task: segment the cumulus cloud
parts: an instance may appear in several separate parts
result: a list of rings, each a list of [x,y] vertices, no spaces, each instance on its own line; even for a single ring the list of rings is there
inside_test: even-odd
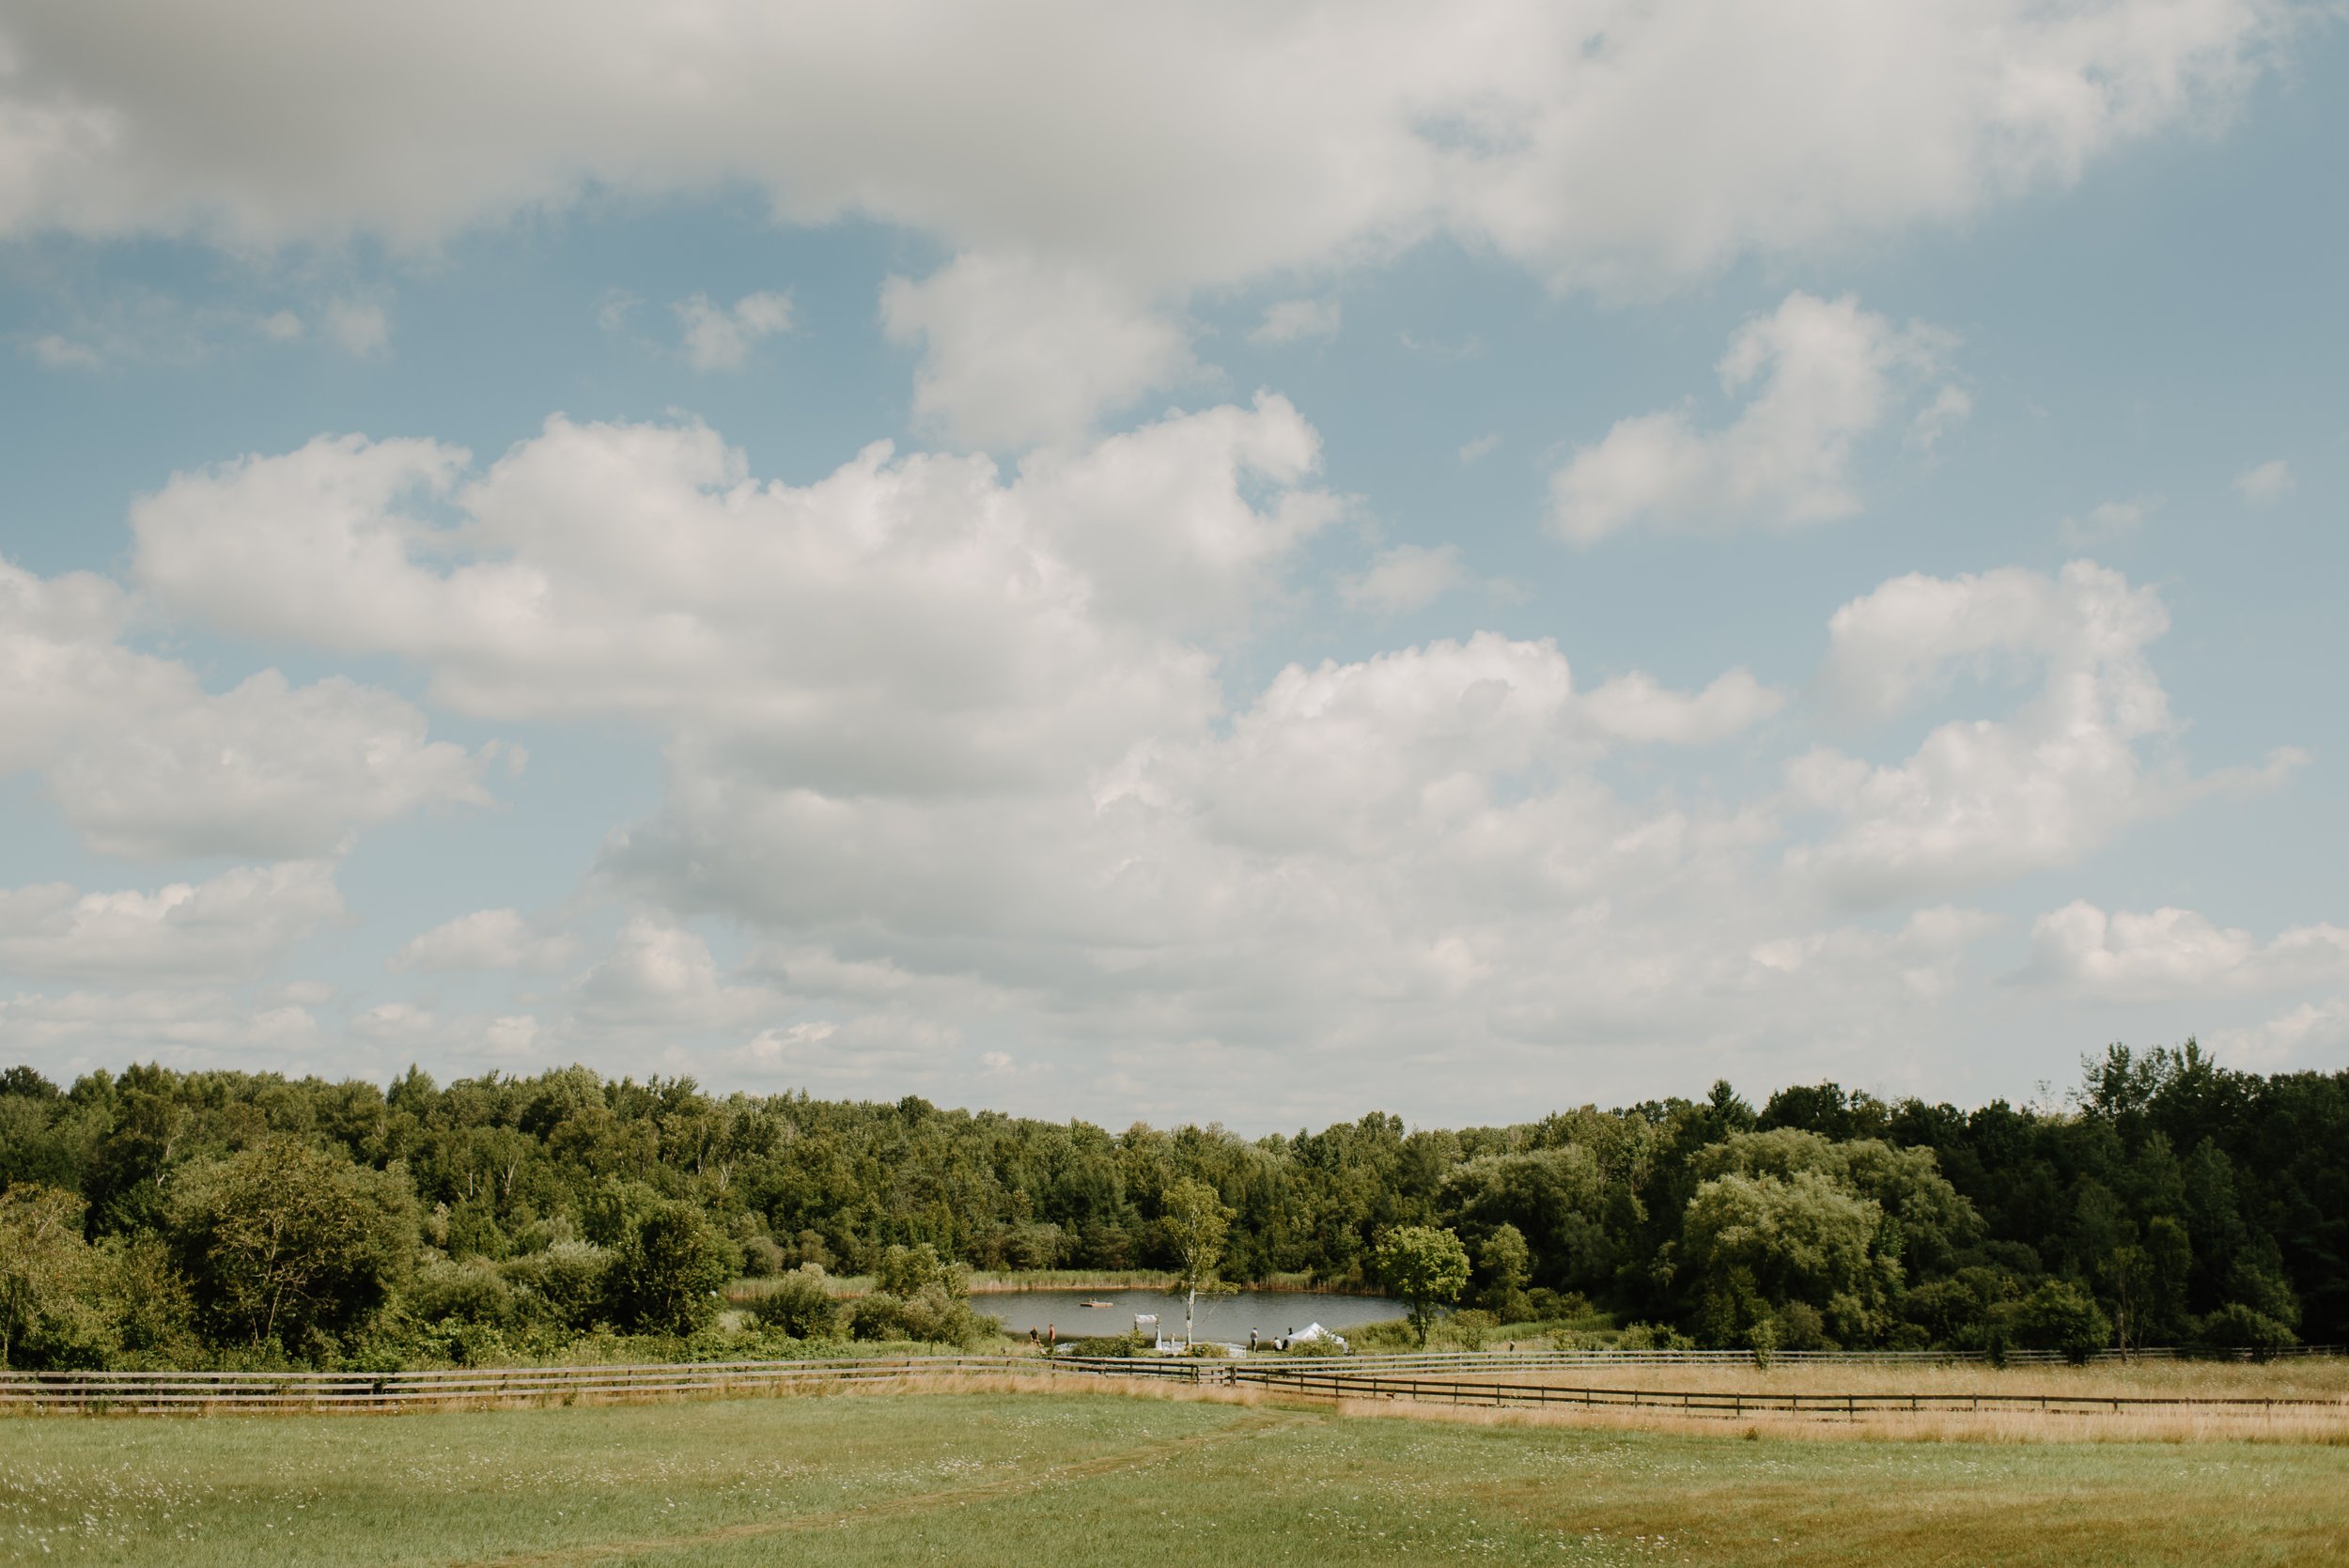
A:
[[[2160,505],[2158,497],[2100,503],[2082,516],[2064,518],[2059,532],[2067,544],[2089,545],[2130,538],[2139,533],[2149,515]]]
[[[628,921],[609,953],[583,975],[576,990],[579,1021],[588,1024],[653,1025],[667,1028],[698,1029],[752,1025],[784,1009],[783,999],[766,986],[731,983],[723,977],[704,937],[652,915],[640,914]]]
[[[560,968],[573,946],[568,936],[537,932],[516,908],[491,908],[462,915],[414,937],[394,953],[387,966],[396,970],[545,970]]]
[[[1074,264],[967,254],[920,283],[893,277],[882,289],[881,320],[890,340],[926,350],[915,379],[915,413],[969,448],[1019,448],[1041,442],[1069,442],[1084,434],[1098,416],[1128,406],[1143,394],[1197,374],[1182,326],[1097,270]]]
[[[43,775],[58,809],[91,846],[111,854],[159,859],[177,855],[307,856],[328,852],[352,829],[438,803],[489,803],[478,775],[489,755],[428,738],[425,714],[395,694],[334,676],[296,688],[275,671],[263,671],[225,692],[208,692],[188,667],[124,646],[131,603],[112,582],[81,572],[44,580],[0,560],[0,773],[32,769]]]
[[[1283,398],[1172,417],[1075,453],[1036,456],[1006,485],[986,459],[894,455],[884,442],[810,488],[753,484],[739,454],[699,427],[580,426],[557,419],[459,490],[463,454],[428,442],[322,440],[288,455],[180,477],[133,509],[138,577],[159,598],[233,631],[418,659],[432,671],[433,696],[466,712],[503,718],[621,714],[685,731],[690,746],[748,747],[788,759],[808,783],[994,781],[1050,775],[1204,713],[1214,701],[1206,656],[1166,634],[1227,624],[1275,585],[1297,544],[1335,515],[1334,502],[1307,484],[1319,458],[1315,434]],[[466,518],[462,530],[428,529],[400,509],[405,495],[446,493]]]
[[[594,190],[649,194],[750,182],[794,222],[859,213],[937,235],[953,246],[1089,259],[1143,287],[1217,283],[1378,251],[1443,231],[1557,277],[1627,286],[1705,272],[1750,249],[1791,254],[1920,222],[1947,222],[2010,193],[2067,183],[2098,156],[2228,101],[2257,70],[2276,13],[2256,0],[2099,0],[2053,11],[2025,0],[1968,0],[1798,10],[1753,0],[1689,11],[1608,0],[1483,7],[1472,22],[1410,6],[1323,10],[1188,6],[1125,19],[1065,0],[985,18],[939,0],[882,11],[726,0],[699,8],[690,28],[659,11],[522,6],[489,15],[453,0],[419,0],[397,29],[271,0],[232,0],[202,11],[147,0],[125,10],[53,6],[10,17],[13,74],[0,84],[0,229],[96,235],[189,231],[252,244],[372,231],[412,245]]]
[[[1380,551],[1364,572],[1340,580],[1339,597],[1350,608],[1386,614],[1403,613],[1422,609],[1472,581],[1457,546],[1449,544],[1432,547],[1405,544]]]
[[[2246,930],[2220,927],[2197,911],[2167,907],[2148,912],[2107,911],[2080,899],[2039,917],[2033,925],[2030,978],[2086,995],[2116,1000],[2268,992],[2349,979],[2349,929],[2325,924],[2289,928],[2263,945]]]
[[[679,322],[684,355],[693,369],[704,371],[739,369],[747,362],[751,349],[761,340],[790,331],[795,317],[789,292],[762,291],[743,296],[729,307],[715,303],[705,294],[697,293],[671,306]]]
[[[1940,727],[1906,759],[1816,752],[1757,791],[1747,749],[1706,758],[1787,712],[1787,693],[1742,667],[1682,687],[1635,670],[1581,679],[1556,642],[1486,633],[1251,675],[1236,633],[1299,590],[1305,545],[1343,509],[1315,485],[1318,439],[1293,407],[1269,396],[1031,455],[1008,474],[988,459],[872,449],[808,486],[766,483],[707,428],[553,422],[486,467],[436,443],[335,440],[177,478],[136,510],[133,572],[155,604],[227,629],[412,662],[435,700],[495,720],[622,719],[661,745],[662,798],[605,842],[598,878],[639,911],[572,983],[503,1010],[536,1019],[532,1059],[591,1058],[863,1092],[975,1081],[989,1050],[1016,1058],[1005,1094],[1042,1093],[1029,1064],[1058,1063],[1057,1094],[1138,1115],[1198,1110],[1200,1073],[1256,1067],[1270,1120],[1329,1113],[1336,1063],[1408,1063],[1429,1110],[1555,1083],[1561,1051],[1639,1052],[1642,1074],[1716,1072],[1740,1051],[1847,1077],[1928,1001],[1983,994],[1978,950],[1994,923],[1942,890],[2052,864],[2210,786],[2174,757],[2175,725],[2145,651],[2168,621],[2159,598],[2101,567],[1892,580],[1837,612],[1815,691],[1852,721],[1898,719],[1976,674],[2020,689],[2009,714]],[[416,939],[405,963],[530,963],[531,928],[515,910],[484,910]],[[732,963],[703,934],[723,923],[752,944]],[[366,1025],[383,1038],[428,1025],[405,1013]]]
[[[2349,1044],[2349,998],[2336,996],[2322,1002],[2305,1002],[2255,1025],[2215,1031],[2208,1042],[2219,1060],[2245,1071],[2271,1072],[2319,1065],[2321,1054],[2336,1053]]]
[[[1283,345],[1314,338],[1327,338],[1336,334],[1341,323],[1341,308],[1337,301],[1325,299],[1302,298],[1277,302],[1267,308],[1258,325],[1248,334],[1250,341],[1268,345]]]
[[[1584,545],[1641,524],[1663,529],[1722,527],[1745,521],[1785,527],[1849,516],[1860,507],[1851,472],[1856,443],[1884,422],[1916,381],[1936,372],[1949,339],[1927,327],[1900,328],[1847,297],[1828,302],[1797,291],[1772,314],[1741,326],[1718,367],[1724,392],[1751,394],[1735,420],[1716,431],[1700,429],[1684,411],[1671,411],[1621,420],[1597,445],[1581,448],[1552,476],[1552,525],[1568,540]],[[1958,410],[1938,401],[1930,411]]]
[[[370,358],[383,353],[388,347],[391,330],[390,315],[382,305],[371,302],[344,300],[330,303],[324,311],[325,331],[340,348],[356,358]]]
[[[2092,562],[2073,562],[2056,578],[2015,568],[1947,580],[1913,575],[1895,580],[1837,611],[1820,685],[1860,713],[1880,717],[1899,711],[1969,666],[2036,672],[2041,687],[2010,719],[1951,722],[1935,727],[1906,761],[1875,766],[1831,748],[1818,748],[1790,764],[1787,780],[1795,800],[1835,819],[1828,838],[1789,851],[1789,864],[1853,900],[1870,902],[2005,879],[2032,870],[2072,863],[2134,822],[2172,810],[2207,789],[2254,783],[2294,764],[2292,754],[2279,755],[2268,773],[2189,778],[2163,745],[2176,734],[2166,694],[2143,652],[2170,625],[2159,596]]]
[[[345,912],[330,862],[314,861],[230,869],[200,884],[174,883],[152,892],[83,893],[60,883],[0,890],[0,971],[30,979],[102,979],[141,985],[174,979],[216,982],[244,978]]]
[[[2252,505],[2265,505],[2279,499],[2290,492],[2294,486],[2294,477],[2286,460],[2279,458],[2263,462],[2237,475],[2232,482],[2232,488],[2243,500]]]

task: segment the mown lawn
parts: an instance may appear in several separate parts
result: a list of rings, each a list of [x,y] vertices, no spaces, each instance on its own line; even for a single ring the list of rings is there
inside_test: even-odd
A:
[[[1116,1564],[1145,1560],[1205,1565],[1477,1561],[1663,1564],[2297,1564],[2349,1561],[2349,1446],[1822,1441],[1352,1418],[1312,1409],[1089,1393],[920,1393],[374,1418],[0,1419],[0,1561],[212,1565],[522,1563]]]

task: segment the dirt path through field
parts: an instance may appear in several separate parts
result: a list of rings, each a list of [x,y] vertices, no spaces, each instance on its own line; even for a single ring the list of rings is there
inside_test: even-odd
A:
[[[1218,1430],[1048,1467],[986,1483],[882,1499],[845,1510],[753,1521],[686,1533],[596,1543],[454,1561],[450,1568],[542,1568],[695,1548],[764,1536],[836,1528],[989,1501],[1066,1483],[1133,1469],[1226,1442],[1266,1436],[1326,1418],[1315,1412],[1251,1410]]]

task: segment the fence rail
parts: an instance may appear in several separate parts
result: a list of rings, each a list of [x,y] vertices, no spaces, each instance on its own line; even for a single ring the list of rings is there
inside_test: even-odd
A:
[[[1965,1392],[1859,1392],[1844,1393],[1683,1390],[1501,1383],[1266,1366],[1233,1368],[1234,1383],[1334,1400],[1391,1400],[1478,1406],[1634,1407],[1727,1417],[1771,1413],[1852,1418],[1870,1413],[2007,1412],[2139,1414],[2165,1411],[2245,1415],[2299,1411],[2349,1414],[2349,1398],[2283,1398]]]
[[[793,1392],[938,1377],[1069,1375],[1174,1381],[1206,1386],[1251,1386],[1319,1397],[1428,1400],[1501,1405],[1628,1405],[1742,1414],[1769,1409],[1855,1414],[1864,1410],[2184,1406],[2281,1408],[2306,1406],[2349,1410],[2347,1401],[2018,1394],[1779,1394],[1689,1392],[1473,1381],[1462,1374],[1639,1367],[1751,1365],[1743,1352],[1500,1352],[1378,1357],[1254,1358],[960,1356],[444,1370],[379,1374],[291,1372],[0,1372],[0,1412],[385,1411],[461,1405],[597,1402],[635,1398]],[[1980,1360],[1943,1353],[1851,1353],[1787,1354],[1782,1360],[1890,1368]],[[2309,1354],[2339,1354],[2338,1347],[2311,1347]]]

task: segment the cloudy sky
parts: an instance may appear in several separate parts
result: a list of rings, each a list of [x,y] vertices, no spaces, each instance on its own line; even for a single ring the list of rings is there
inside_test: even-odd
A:
[[[0,5],[0,1054],[61,1077],[133,1059],[377,1078],[588,1064],[735,1086],[1265,1129],[1389,1108],[1422,1125],[1821,1079],[1962,1101],[2031,1096],[2105,1042],[2203,1044],[2262,1071],[2349,1063],[2349,28],[2333,8],[2278,0],[1476,0],[1463,5],[549,3]]]

